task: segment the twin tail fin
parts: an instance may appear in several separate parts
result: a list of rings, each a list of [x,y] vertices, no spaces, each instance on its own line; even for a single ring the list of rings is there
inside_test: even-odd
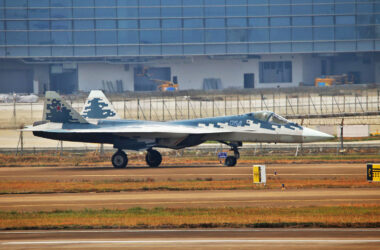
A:
[[[101,90],[92,90],[89,95],[87,99],[84,107],[81,113],[82,116],[87,119],[120,119],[120,118],[117,114],[113,106],[109,101]]]
[[[74,109],[59,95],[54,91],[47,91],[45,97],[44,111],[43,116],[43,120],[44,120],[56,123],[88,123],[85,118],[84,118]]]

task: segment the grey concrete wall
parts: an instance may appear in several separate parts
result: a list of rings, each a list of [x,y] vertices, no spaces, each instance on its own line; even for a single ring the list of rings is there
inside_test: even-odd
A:
[[[128,90],[133,92],[133,67],[129,67],[128,71],[125,70],[123,64],[117,64],[95,63],[88,63],[84,64],[78,64],[78,89],[81,91],[89,91],[97,89],[103,89],[102,81],[112,81],[116,90],[116,80],[123,80],[123,85],[124,91]]]

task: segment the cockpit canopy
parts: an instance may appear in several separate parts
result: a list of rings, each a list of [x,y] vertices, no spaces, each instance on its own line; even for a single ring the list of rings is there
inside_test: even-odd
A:
[[[285,125],[290,123],[290,122],[281,116],[269,111],[258,111],[247,115],[252,116],[256,119],[260,121],[274,123],[280,125]]]

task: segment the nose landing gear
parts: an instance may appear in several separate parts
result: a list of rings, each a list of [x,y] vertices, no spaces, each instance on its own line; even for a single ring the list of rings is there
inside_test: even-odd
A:
[[[237,160],[240,158],[240,154],[237,147],[242,146],[242,144],[241,142],[233,143],[232,142],[228,143],[224,141],[220,141],[220,142],[225,144],[231,147],[231,151],[232,149],[234,152],[234,156],[228,156],[225,160],[225,166],[232,167],[236,165],[237,164]]]

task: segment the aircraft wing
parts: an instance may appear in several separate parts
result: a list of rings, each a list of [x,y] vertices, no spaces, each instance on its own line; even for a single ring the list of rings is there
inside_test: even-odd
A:
[[[197,145],[212,138],[226,138],[234,131],[220,128],[196,127],[168,125],[156,126],[146,125],[119,127],[121,126],[83,128],[67,127],[67,124],[55,124],[54,127],[48,128],[48,124],[44,124],[37,127],[29,128],[28,131],[33,131],[36,135],[47,138],[54,139],[65,138],[65,140],[83,142],[106,143],[114,144],[115,147],[133,150],[144,150],[153,146],[157,146],[177,149]],[[91,123],[86,126],[91,126]]]
[[[127,126],[97,127],[96,125],[92,126],[87,126],[80,128],[83,126],[68,126],[65,124],[54,123],[56,124],[48,123],[37,126],[25,128],[23,131],[41,131],[48,132],[71,133],[76,133],[80,134],[91,133],[130,134],[135,134],[133,135],[142,134],[154,134],[181,135],[191,135],[223,133],[227,133],[238,132],[230,129],[221,128],[205,127],[198,127],[182,126],[166,124],[163,124],[159,126],[145,125]]]

